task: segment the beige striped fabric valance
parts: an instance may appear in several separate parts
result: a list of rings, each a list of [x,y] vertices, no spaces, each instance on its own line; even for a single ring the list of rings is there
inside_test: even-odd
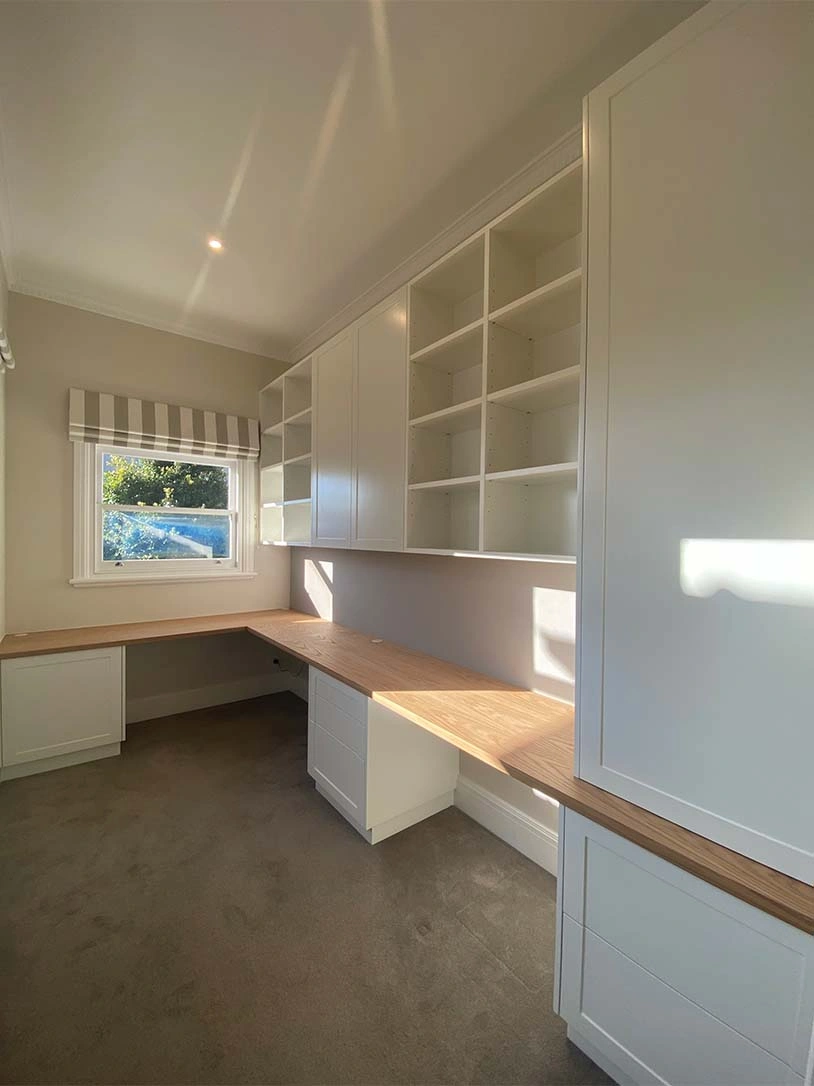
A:
[[[69,436],[71,440],[164,451],[253,459],[259,456],[259,425],[256,419],[103,393],[70,389]]]

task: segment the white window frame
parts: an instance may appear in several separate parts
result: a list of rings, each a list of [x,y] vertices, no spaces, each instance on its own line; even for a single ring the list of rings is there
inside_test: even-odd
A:
[[[251,460],[217,457],[97,444],[88,442],[74,442],[74,571],[70,583],[77,587],[244,579],[254,577],[254,541],[257,513],[255,462]],[[189,559],[131,560],[115,563],[102,559],[102,467],[104,456],[111,453],[117,455],[154,457],[158,459],[226,467],[230,468],[229,512],[233,518],[233,555],[227,559]]]

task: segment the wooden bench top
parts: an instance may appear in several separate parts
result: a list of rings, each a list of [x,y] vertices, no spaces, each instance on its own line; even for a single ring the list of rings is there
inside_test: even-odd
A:
[[[478,759],[540,791],[598,823],[727,892],[800,929],[814,934],[814,887],[791,878],[691,832],[614,795],[574,777],[574,716],[572,706],[420,653],[299,612],[274,610],[5,636],[0,644],[0,659],[231,632],[246,631],[342,681]]]

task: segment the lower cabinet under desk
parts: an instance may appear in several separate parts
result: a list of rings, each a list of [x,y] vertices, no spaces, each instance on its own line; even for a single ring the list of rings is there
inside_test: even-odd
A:
[[[810,1086],[814,1072],[814,937],[733,897],[570,810],[561,807],[555,986],[555,1010],[567,1020],[569,1038],[620,1083],[680,1086]]]
[[[452,805],[459,766],[459,750],[412,722],[311,666],[309,676],[308,772],[315,780],[317,791],[330,802],[370,844],[374,844]]]

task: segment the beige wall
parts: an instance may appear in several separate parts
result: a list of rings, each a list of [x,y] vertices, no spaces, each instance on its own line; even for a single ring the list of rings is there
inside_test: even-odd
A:
[[[6,572],[5,553],[6,549],[5,526],[5,487],[6,441],[5,402],[7,377],[3,373],[0,377],[0,639],[6,632]],[[7,284],[2,256],[0,253],[0,328],[7,331],[6,322],[8,299]]]
[[[574,686],[575,566],[543,563],[297,548],[291,558],[291,606],[404,645],[518,685],[572,701]],[[527,787],[462,754],[461,773],[555,829],[556,811]]]
[[[73,446],[67,437],[68,388],[74,386],[256,416],[257,390],[284,367],[271,360],[22,295],[10,294],[9,321],[17,365],[7,382],[7,630],[16,632],[287,606],[289,590],[289,553],[282,548],[257,548],[257,578],[238,582],[76,588],[67,583],[72,575],[73,500],[72,495]],[[200,638],[185,646],[161,649],[162,672],[139,667],[140,653],[131,653],[128,670],[128,698],[166,691],[168,677],[177,671],[178,690],[245,676],[245,667],[234,652],[225,653],[217,638]],[[269,661],[251,653],[252,670],[262,669]],[[149,687],[159,679],[163,689],[154,691]]]

